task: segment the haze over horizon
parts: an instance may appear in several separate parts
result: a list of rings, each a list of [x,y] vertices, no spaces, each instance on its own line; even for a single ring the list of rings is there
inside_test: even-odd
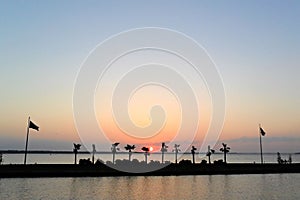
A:
[[[80,142],[73,117],[73,92],[76,79],[82,63],[96,45],[113,35],[132,28],[155,27],[166,28],[181,32],[191,37],[204,47],[216,65],[223,80],[226,94],[226,114],[224,124],[217,147],[223,142],[228,143],[233,152],[259,152],[258,124],[261,123],[267,135],[263,139],[265,152],[300,152],[300,78],[299,56],[300,50],[300,1],[253,1],[249,2],[227,1],[212,2],[208,1],[190,1],[184,4],[179,1],[155,1],[147,2],[133,1],[129,4],[125,2],[83,1],[44,2],[34,1],[0,1],[0,86],[1,90],[0,117],[0,150],[11,149],[24,149],[28,115],[40,128],[40,132],[30,131],[29,150],[72,150],[72,142]],[[160,99],[142,95],[133,97],[137,103],[144,98],[143,104],[134,104],[139,108],[131,110],[132,118],[141,128],[149,123],[149,117],[143,107],[159,100],[167,102],[171,110],[177,105],[170,94],[161,92]],[[111,143],[96,143],[98,151],[109,151]],[[177,127],[175,109],[169,127],[170,132]],[[154,141],[148,142],[158,148],[161,142],[168,142],[170,138],[165,141]],[[161,91],[153,86],[146,91],[162,92]],[[195,139],[195,145],[200,145],[202,136]],[[204,110],[204,120],[210,117]],[[177,143],[185,143],[184,138]],[[116,137],[115,141],[123,139]]]

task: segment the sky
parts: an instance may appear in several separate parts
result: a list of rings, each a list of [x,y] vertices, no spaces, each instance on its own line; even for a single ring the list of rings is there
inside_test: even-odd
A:
[[[0,1],[0,7],[0,121],[0,149],[24,149],[28,115],[40,128],[39,133],[31,129],[29,149],[71,150],[73,142],[81,142],[74,118],[73,107],[73,92],[77,76],[85,59],[96,46],[111,36],[127,30],[146,27],[159,27],[178,31],[192,38],[204,47],[216,65],[222,78],[226,96],[226,114],[223,127],[217,144],[218,148],[221,142],[227,142],[234,152],[259,152],[258,126],[260,122],[267,133],[263,139],[265,152],[300,152],[300,76],[300,1],[272,1],[268,0],[258,1],[175,1],[65,1]],[[141,127],[146,126],[149,121],[146,108],[160,100],[166,102],[170,110],[176,106],[176,98],[166,91],[157,99],[150,94],[161,92],[160,88],[150,87],[147,93],[134,96],[130,103],[130,108],[136,106],[131,112],[131,119]],[[170,116],[171,123],[164,127],[171,133],[178,125],[178,112],[174,111]],[[149,145],[159,144],[163,139],[171,141],[172,133],[165,138],[148,140]],[[99,141],[96,148],[104,151],[109,150],[110,144]],[[199,133],[195,140],[195,144],[199,145],[204,136]],[[119,138],[116,134],[111,140],[122,140],[125,144],[125,137]],[[105,126],[104,131],[113,131],[112,127]],[[209,114],[204,114],[205,118],[209,119]],[[208,125],[198,127],[206,129]],[[139,105],[133,102],[144,102]],[[101,109],[95,111],[101,114]]]

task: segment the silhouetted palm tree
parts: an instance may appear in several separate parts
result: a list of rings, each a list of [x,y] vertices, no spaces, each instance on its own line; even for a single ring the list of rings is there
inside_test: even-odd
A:
[[[81,145],[82,144],[77,144],[73,143],[74,146],[73,151],[75,155],[75,162],[73,163],[77,164],[77,154],[80,149]]]
[[[116,147],[121,143],[117,143],[117,142],[113,144],[112,145],[111,149],[113,158],[112,159],[113,164],[115,164],[115,156],[116,152],[120,150],[120,149]]]
[[[182,151],[179,149],[180,145],[179,144],[175,144],[174,147],[175,148],[171,151],[175,152],[175,161],[176,165],[178,162],[177,158],[178,154],[178,152]]]
[[[211,154],[215,153],[215,150],[211,149],[210,150],[210,145],[208,145],[208,153],[207,151],[206,156],[208,156],[209,162],[210,165],[211,163]]]
[[[224,162],[227,163],[226,156],[230,149],[231,148],[226,145],[228,144],[222,143],[222,146],[224,147],[220,148],[220,151],[224,153]]]
[[[94,158],[96,151],[95,144],[92,144],[92,149],[93,147],[92,154],[92,163],[94,164],[95,159]]]
[[[195,164],[195,152],[197,149],[197,147],[196,149],[193,145],[191,150],[192,156],[193,164]]]
[[[129,153],[129,161],[131,161],[132,151],[133,150],[136,148],[135,145],[131,145],[127,144],[128,145],[124,147]]]
[[[165,144],[163,141],[161,149],[162,155],[162,165],[164,162],[164,153],[168,151],[167,150],[168,146],[166,145]]]
[[[147,158],[150,154],[149,153],[149,148],[145,147],[143,147],[142,150],[144,151],[145,159],[146,165],[147,163]]]

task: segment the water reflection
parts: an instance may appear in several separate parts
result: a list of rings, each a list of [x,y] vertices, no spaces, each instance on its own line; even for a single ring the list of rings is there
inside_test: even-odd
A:
[[[200,176],[171,176],[163,177],[159,176],[147,177],[115,177],[81,178],[33,178],[5,179],[0,179],[0,199],[71,199],[121,199],[119,200],[138,199],[156,200],[173,199],[208,199],[212,200],[217,199],[297,199],[300,195],[298,186],[300,181],[300,174],[267,174],[265,175],[222,175]]]

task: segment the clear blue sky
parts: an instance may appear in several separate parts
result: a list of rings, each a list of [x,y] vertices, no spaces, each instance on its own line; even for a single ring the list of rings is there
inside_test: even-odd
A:
[[[0,149],[12,148],[23,149],[27,118],[30,114],[42,128],[41,134],[32,136],[32,148],[55,148],[68,149],[67,143],[78,139],[73,121],[72,108],[72,95],[74,82],[81,64],[91,50],[99,43],[112,35],[128,29],[143,27],[160,27],[173,29],[185,33],[204,46],[217,65],[223,78],[227,97],[227,115],[223,131],[220,139],[232,144],[237,151],[256,151],[256,141],[252,139],[257,137],[257,122],[263,123],[269,133],[266,138],[266,151],[278,151],[293,152],[300,151],[300,78],[300,1],[231,1],[76,1],[4,1],[0,0],[0,111]],[[54,141],[66,141],[43,147],[37,141]]]

